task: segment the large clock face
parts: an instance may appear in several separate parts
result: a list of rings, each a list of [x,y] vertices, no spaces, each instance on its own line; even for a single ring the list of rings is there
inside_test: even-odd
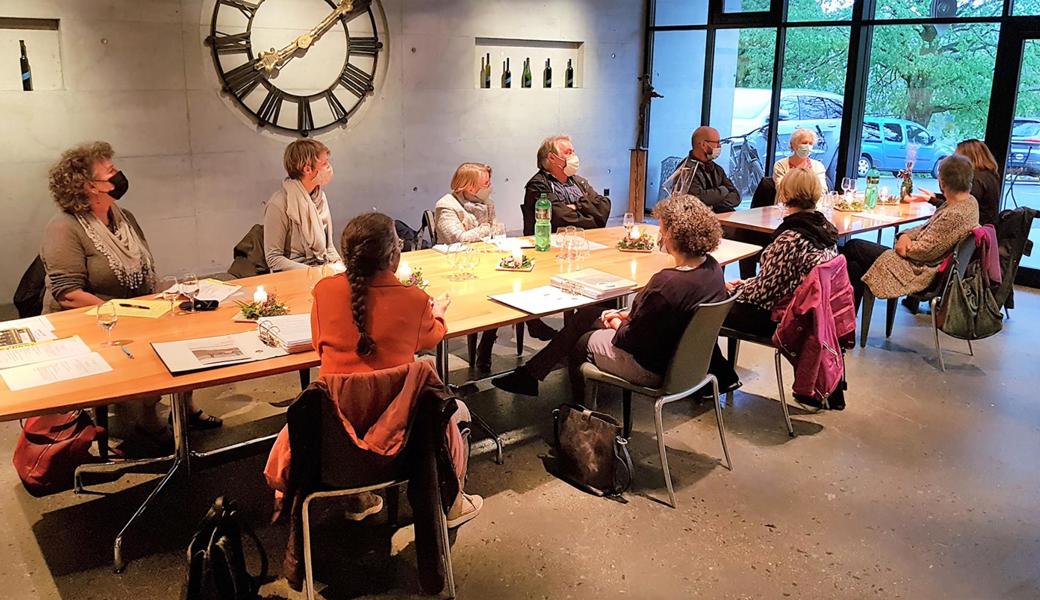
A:
[[[210,25],[210,35],[206,38],[223,90],[262,127],[286,133],[306,136],[346,124],[373,92],[378,61],[383,48],[377,25],[378,0],[216,0]]]

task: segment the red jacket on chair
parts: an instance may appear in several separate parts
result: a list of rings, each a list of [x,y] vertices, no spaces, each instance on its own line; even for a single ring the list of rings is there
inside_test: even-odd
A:
[[[853,348],[855,338],[855,312],[852,287],[849,281],[845,256],[839,256],[812,269],[797,289],[787,306],[774,309],[773,317],[779,324],[773,337],[773,343],[795,367],[794,394],[813,396],[823,402],[834,392],[844,377],[844,365],[841,348]]]

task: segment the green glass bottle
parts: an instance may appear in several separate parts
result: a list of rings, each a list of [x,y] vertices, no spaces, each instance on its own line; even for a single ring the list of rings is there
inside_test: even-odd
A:
[[[543,192],[539,197],[535,205],[535,249],[540,252],[546,252],[550,250],[551,242],[551,204],[547,197]]]
[[[880,174],[876,167],[872,166],[868,172],[866,177],[865,208],[872,209],[877,206],[879,190]]]

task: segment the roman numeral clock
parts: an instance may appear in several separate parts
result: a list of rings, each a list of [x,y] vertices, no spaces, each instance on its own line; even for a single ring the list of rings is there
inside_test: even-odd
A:
[[[215,0],[209,34],[206,38],[223,91],[262,128],[285,134],[307,136],[344,126],[375,91],[377,67],[384,46],[379,37],[380,27],[385,21],[377,0]]]

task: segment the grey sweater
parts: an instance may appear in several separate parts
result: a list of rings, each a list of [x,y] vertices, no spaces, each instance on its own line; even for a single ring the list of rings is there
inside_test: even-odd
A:
[[[136,289],[129,288],[120,283],[107,258],[99,252],[75,216],[62,212],[55,215],[46,226],[40,255],[46,271],[43,313],[49,313],[64,310],[57,300],[70,292],[82,290],[105,300],[116,298],[129,298],[154,293],[148,282]],[[133,214],[124,208],[122,213],[147,248],[147,241]]]

